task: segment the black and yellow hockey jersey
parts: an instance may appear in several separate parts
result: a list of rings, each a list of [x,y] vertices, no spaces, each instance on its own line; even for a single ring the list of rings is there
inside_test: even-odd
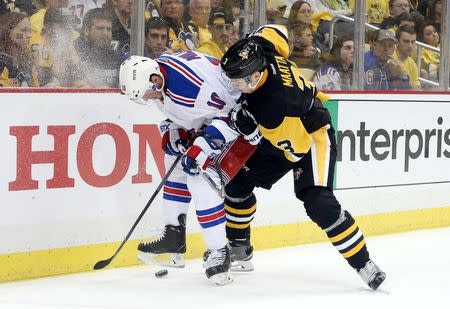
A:
[[[281,25],[265,25],[251,35],[263,48],[267,63],[267,67],[263,73],[263,77],[258,84],[255,91],[246,95],[249,111],[255,116],[263,136],[276,147],[284,151],[286,158],[293,162],[297,161],[311,149],[312,139],[311,133],[331,123],[330,115],[320,102],[327,100],[327,96],[316,89],[315,85],[303,77],[296,65],[287,60],[289,49],[287,35],[287,29]]]

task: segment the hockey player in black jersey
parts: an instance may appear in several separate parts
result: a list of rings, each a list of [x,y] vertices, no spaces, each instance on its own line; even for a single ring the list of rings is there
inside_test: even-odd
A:
[[[230,114],[231,124],[244,135],[254,134],[255,130],[260,130],[263,138],[256,152],[250,157],[245,166],[226,187],[226,195],[227,235],[230,241],[232,260],[250,260],[252,253],[250,241],[250,223],[256,210],[256,198],[253,191],[256,186],[268,189],[292,169],[294,172],[294,185],[296,197],[303,202],[307,214],[327,235],[334,246],[372,289],[376,290],[386,277],[385,273],[370,259],[363,235],[351,214],[342,209],[332,190],[332,184],[336,159],[336,143],[330,115],[322,103],[328,99],[325,94],[317,90],[314,84],[303,78],[297,67],[286,59],[289,52],[286,27],[279,25],[265,25],[248,37],[237,42],[226,52],[221,61],[221,67],[230,80],[233,87],[245,93],[247,103],[234,109]]]

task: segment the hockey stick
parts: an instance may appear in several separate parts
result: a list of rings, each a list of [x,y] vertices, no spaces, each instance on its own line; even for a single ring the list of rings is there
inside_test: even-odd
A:
[[[132,233],[138,224],[153,201],[160,191],[164,184],[175,168],[177,164],[178,164],[182,157],[180,155],[168,170],[153,194],[150,198],[146,205],[136,220],[128,233],[114,254],[114,255],[107,259],[98,261],[94,266],[94,270],[98,270],[103,268],[109,265],[118,254],[130,237]]]
[[[215,192],[222,198],[224,198],[225,197],[224,186],[220,185],[222,184],[217,184],[210,176],[207,172],[200,167],[198,166],[197,168],[199,172],[204,179]]]

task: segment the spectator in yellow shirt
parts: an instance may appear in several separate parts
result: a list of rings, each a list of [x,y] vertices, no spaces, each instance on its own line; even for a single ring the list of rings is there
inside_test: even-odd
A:
[[[366,0],[365,5],[367,16],[367,22],[373,25],[380,26],[384,19],[389,16],[389,0]],[[355,4],[355,0],[349,0],[349,8],[354,9]]]
[[[233,27],[231,17],[222,11],[217,11],[211,16],[209,23],[209,29],[212,35],[212,39],[209,41],[203,43],[198,49],[199,52],[221,59],[227,48],[227,44],[231,35]]]
[[[409,81],[410,85],[413,89],[419,89],[420,87],[418,68],[416,63],[413,59],[412,56],[415,50],[416,42],[416,33],[414,27],[408,25],[404,25],[399,27],[396,33],[397,43],[396,47],[396,51],[394,52],[393,57],[401,66],[406,72],[409,77]]]
[[[42,35],[36,34],[31,37],[29,44],[31,47],[33,58],[33,62],[37,71],[39,83],[41,87],[55,88],[60,87],[89,87],[84,80],[85,77],[80,68],[80,61],[74,46],[72,26],[66,16],[61,9],[55,8],[49,8],[46,12],[44,18],[44,26],[42,30]]]
[[[189,6],[189,13],[191,17],[191,23],[198,27],[198,38],[199,44],[200,46],[203,42],[211,40],[211,34],[207,27],[208,21],[210,16],[211,10],[210,0],[191,0]]]

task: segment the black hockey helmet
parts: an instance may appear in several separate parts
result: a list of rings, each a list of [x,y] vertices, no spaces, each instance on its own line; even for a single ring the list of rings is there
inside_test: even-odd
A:
[[[240,40],[230,47],[225,53],[221,60],[221,67],[228,78],[234,79],[247,77],[256,71],[262,71],[266,66],[266,60],[261,45],[253,38],[249,37]]]

